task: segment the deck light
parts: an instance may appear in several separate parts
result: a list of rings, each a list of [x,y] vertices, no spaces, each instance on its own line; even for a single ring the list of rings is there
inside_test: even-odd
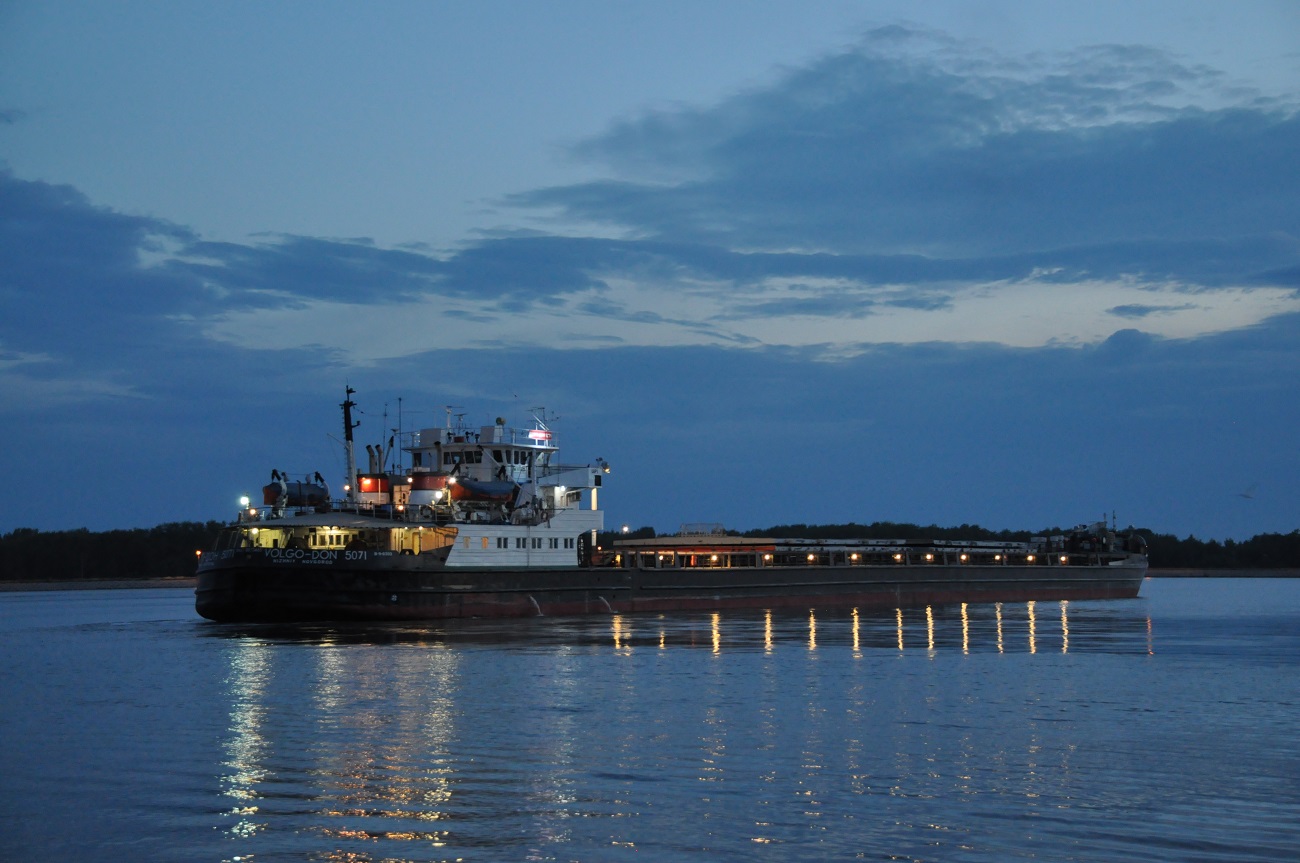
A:
[[[248,508],[250,504],[250,500],[249,496],[245,495],[240,497],[239,502],[241,508]]]
[[[935,556],[931,553],[927,553],[925,556],[926,561],[929,562],[933,561],[934,557]]]
[[[1068,563],[1068,555],[1062,554],[1059,559],[1061,564],[1064,565]]]
[[[960,556],[960,560],[965,563],[968,559],[968,554],[964,553],[963,552]]]
[[[1027,562],[1031,563],[1035,561],[1035,555],[1031,554],[1029,554],[1026,558]]]
[[[807,558],[809,562],[813,562],[815,559],[815,554],[811,553],[807,554]]]
[[[901,562],[904,556],[900,553],[895,553],[893,559],[897,562]]]

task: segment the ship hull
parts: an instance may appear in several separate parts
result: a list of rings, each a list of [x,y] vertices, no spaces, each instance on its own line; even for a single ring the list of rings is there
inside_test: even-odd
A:
[[[897,565],[893,566],[807,566],[675,571],[587,567],[475,570],[418,566],[414,560],[406,568],[338,566],[201,566],[196,591],[196,609],[201,616],[223,622],[274,622],[328,620],[424,620],[476,617],[514,617],[764,608],[825,607],[893,608],[962,603],[1130,598],[1138,596],[1146,565],[1010,566]]]

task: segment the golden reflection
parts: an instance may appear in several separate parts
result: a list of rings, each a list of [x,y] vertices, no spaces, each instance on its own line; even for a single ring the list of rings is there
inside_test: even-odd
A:
[[[1062,654],[1068,653],[1069,639],[1068,612],[1067,613],[1068,604],[1068,600],[1060,600],[1062,635]]]
[[[769,608],[765,613],[764,643],[765,653],[770,653],[774,650],[774,645],[772,625],[772,613]]]
[[[898,650],[900,651],[904,650],[903,612],[901,608],[896,608],[897,634],[897,642]]]
[[[997,643],[998,653],[1004,653],[1004,647],[1002,617],[1002,603],[999,602],[994,604],[995,608],[996,621]]]
[[[712,640],[713,654],[720,654],[720,613],[713,613],[711,617]]]
[[[809,639],[808,646],[810,651],[816,651],[816,627],[815,612],[810,609],[809,618]]]
[[[926,606],[928,649],[933,652],[935,648],[934,629],[934,624],[933,611],[931,606]]]
[[[611,626],[614,650],[618,651],[623,650],[630,652],[631,648],[631,629],[630,625],[626,625],[621,615],[616,614],[611,617]]]
[[[230,716],[230,738],[226,745],[227,759],[222,763],[230,772],[221,778],[225,788],[222,794],[240,801],[227,814],[236,818],[236,823],[226,831],[234,836],[246,838],[264,829],[266,825],[249,820],[260,810],[253,802],[261,797],[257,787],[269,775],[263,765],[268,744],[261,731],[266,717],[264,698],[270,675],[270,649],[268,645],[250,640],[240,640],[234,649],[229,680],[233,704]]]
[[[859,613],[857,608],[852,609],[852,635],[853,651],[855,656],[860,655],[860,644]]]
[[[321,649],[314,651],[313,655],[318,665],[316,685],[312,695],[317,709],[329,716],[345,708],[347,696],[343,684],[351,678],[343,660],[346,655],[346,649],[334,647],[328,637],[321,640]]]
[[[1153,634],[1152,619],[1148,616],[1146,619],[1146,627],[1147,639],[1148,655],[1154,655],[1154,647]]]
[[[962,624],[962,649],[964,654],[969,654],[969,621],[967,603],[962,602],[960,607]]]
[[[1036,626],[1035,601],[1029,601],[1027,604],[1028,628],[1028,639],[1030,654],[1036,653]]]
[[[330,801],[315,812],[328,819],[346,819],[352,824],[321,827],[325,835],[351,840],[413,840],[444,846],[450,832],[408,827],[394,830],[363,826],[378,819],[396,819],[429,823],[444,820],[453,795],[455,775],[445,756],[455,737],[455,694],[458,657],[455,651],[432,648],[392,653],[334,645],[324,638],[313,652],[316,673],[304,682],[325,740],[341,723],[352,729],[346,744],[321,752],[314,771],[326,790],[321,801]],[[392,715],[374,708],[373,692],[396,679],[428,683],[398,688],[391,697],[398,707]],[[237,836],[250,835],[247,821],[230,832]],[[339,850],[337,859],[370,859]],[[432,762],[420,766],[422,755],[432,756]],[[623,627],[621,639],[625,644],[629,635]]]

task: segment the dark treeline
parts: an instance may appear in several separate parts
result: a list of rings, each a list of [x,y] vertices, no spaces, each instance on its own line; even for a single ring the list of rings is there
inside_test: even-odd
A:
[[[169,523],[152,528],[94,532],[85,529],[49,532],[24,527],[0,536],[0,581],[123,580],[193,576],[197,550],[210,548],[221,526],[220,522]],[[1203,541],[1191,536],[1183,539],[1142,529],[1138,530],[1147,540],[1152,568],[1191,569],[1300,569],[1300,529],[1287,534],[1261,534],[1244,541]],[[793,537],[816,539],[955,539],[1023,541],[1031,537],[1064,533],[1059,527],[1036,531],[991,531],[972,525],[945,527],[886,522],[869,524],[815,525],[780,525],[731,535]],[[606,532],[599,535],[597,543],[608,548],[614,539],[655,537],[654,528],[644,527],[626,534]]]
[[[196,564],[196,551],[211,548],[221,524],[215,521],[204,523],[192,522],[164,524],[153,528],[94,532],[83,529],[47,532],[22,527],[0,537],[0,581],[54,581],[103,579],[126,580],[194,576]]]
[[[1211,540],[1205,541],[1190,536],[1182,540],[1171,534],[1159,534],[1146,529],[1136,529],[1147,541],[1151,568],[1186,569],[1300,569],[1300,530],[1285,534],[1265,533],[1240,542]],[[1065,534],[1067,530],[1057,527],[1034,531],[994,531],[966,524],[955,527],[923,526],[907,523],[878,522],[867,525],[857,524],[823,525],[790,524],[743,532],[729,531],[731,535],[754,537],[766,536],[817,539],[910,539],[1028,541],[1031,537]],[[624,535],[611,532],[601,534],[599,544],[607,546],[622,535],[631,538],[646,538],[655,536],[654,528],[644,527]]]

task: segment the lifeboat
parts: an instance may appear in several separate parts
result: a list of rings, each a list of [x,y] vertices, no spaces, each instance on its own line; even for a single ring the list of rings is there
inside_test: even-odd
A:
[[[450,485],[450,496],[454,501],[463,502],[480,502],[509,503],[514,500],[518,487],[516,483],[509,481],[482,481],[461,479]]]

